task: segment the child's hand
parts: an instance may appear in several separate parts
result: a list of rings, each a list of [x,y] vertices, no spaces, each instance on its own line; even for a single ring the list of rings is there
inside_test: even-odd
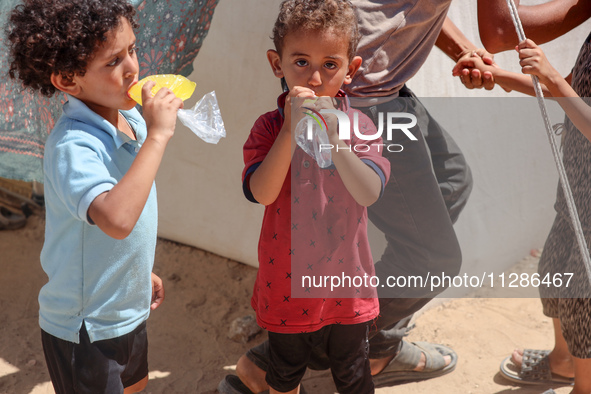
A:
[[[143,115],[146,122],[149,137],[156,138],[162,138],[166,144],[174,133],[178,109],[183,107],[183,101],[175,96],[168,88],[161,88],[152,98],[151,91],[156,82],[150,81],[142,87]]]
[[[322,116],[326,122],[327,127],[326,131],[330,141],[333,145],[338,143],[338,119],[336,115],[332,114],[322,114]],[[322,96],[314,99],[314,101],[303,106],[312,109],[319,112],[323,109],[330,109],[334,110],[335,108],[334,98]]]
[[[154,310],[160,306],[164,300],[165,296],[164,288],[162,279],[152,272],[151,276],[152,280],[152,291],[151,310]]]
[[[562,79],[561,75],[554,69],[547,59],[541,48],[535,44],[532,40],[527,39],[521,42],[520,42],[516,49],[519,53],[520,63],[524,74],[536,75],[542,83],[548,86],[557,78]]]
[[[314,91],[308,88],[299,86],[295,86],[294,88],[290,90],[286,98],[284,110],[285,119],[286,125],[290,128],[291,123],[292,119],[292,103],[294,102],[293,98],[315,98],[316,96]],[[303,109],[294,114],[295,118],[293,119],[296,124],[304,115],[304,111]],[[300,102],[304,102],[301,99]]]
[[[492,72],[488,69],[474,67],[474,60],[478,59],[482,60],[482,63],[479,62],[480,66],[487,65],[485,66],[497,67],[492,54],[482,48],[474,50],[466,51],[458,60],[452,71],[452,76],[459,76],[462,82],[467,89],[480,88],[484,87],[487,90],[494,89],[495,83]]]

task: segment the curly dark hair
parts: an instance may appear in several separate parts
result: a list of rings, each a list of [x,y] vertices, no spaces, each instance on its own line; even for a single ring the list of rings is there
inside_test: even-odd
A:
[[[360,37],[357,19],[355,12],[355,8],[349,0],[286,0],[281,3],[279,14],[274,26],[272,38],[277,51],[281,56],[284,38],[288,33],[303,30],[324,30],[333,29],[350,37],[348,53],[350,62],[355,55]]]
[[[58,74],[70,80],[76,75],[83,76],[96,48],[106,41],[109,32],[120,25],[121,17],[126,18],[134,29],[139,28],[135,18],[135,8],[125,0],[25,0],[11,12],[5,31],[10,58],[9,74],[11,78],[20,80],[24,88],[38,90],[44,95],[50,97],[54,95],[57,89],[53,86],[50,79],[52,74]]]

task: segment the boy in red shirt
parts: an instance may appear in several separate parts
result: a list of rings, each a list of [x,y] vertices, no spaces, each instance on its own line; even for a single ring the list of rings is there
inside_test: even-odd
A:
[[[247,199],[266,205],[259,244],[259,269],[251,303],[256,312],[258,324],[269,331],[270,363],[266,378],[272,392],[297,393],[313,348],[320,345],[329,356],[334,380],[339,393],[372,393],[374,389],[369,367],[367,334],[370,322],[379,314],[377,295],[369,279],[375,274],[367,237],[367,207],[377,200],[389,176],[389,162],[381,156],[380,138],[360,138],[358,134],[376,135],[375,127],[367,117],[350,107],[341,86],[349,83],[361,64],[361,58],[355,55],[359,35],[353,7],[348,0],[288,0],[283,2],[273,32],[276,50],[268,50],[267,56],[275,76],[284,80],[288,90],[278,98],[278,109],[263,115],[257,120],[244,147],[243,189]],[[323,114],[329,143],[323,147],[331,151],[332,165],[323,169],[295,143],[294,124],[306,114]],[[341,111],[350,119],[350,139],[339,139],[337,115],[323,113],[322,109]],[[360,133],[353,132],[356,123]]]

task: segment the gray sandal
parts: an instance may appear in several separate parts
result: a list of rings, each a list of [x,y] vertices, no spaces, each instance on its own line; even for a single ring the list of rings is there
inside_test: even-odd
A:
[[[574,382],[574,378],[569,378],[554,374],[550,369],[549,359],[548,358],[549,350],[524,349],[523,354],[523,359],[521,368],[517,367],[511,360],[511,356],[505,358],[501,364],[500,369],[501,375],[508,380],[521,384],[544,385],[560,384],[565,385],[572,385]]]
[[[414,382],[441,376],[453,371],[457,364],[457,354],[450,348],[442,345],[434,344],[427,342],[411,342],[403,341],[400,351],[382,371],[372,378],[376,387],[385,387],[403,383]],[[425,368],[421,371],[414,371],[420,360],[422,352],[425,354],[426,362]],[[444,357],[446,355],[451,357],[451,362],[447,366]]]

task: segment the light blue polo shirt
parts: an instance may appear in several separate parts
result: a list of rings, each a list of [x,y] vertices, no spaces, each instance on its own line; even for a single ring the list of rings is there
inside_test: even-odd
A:
[[[154,183],[140,218],[129,236],[121,241],[111,238],[90,222],[87,215],[89,206],[98,195],[111,189],[129,169],[147,135],[146,124],[137,110],[121,111],[137,135],[137,141],[132,140],[76,98],[68,96],[68,102],[64,104],[63,113],[46,141],[44,160],[44,172],[46,212],[45,242],[41,254],[41,264],[49,279],[39,294],[41,328],[51,335],[72,342],[79,343],[79,331],[84,320],[91,341],[115,338],[128,333],[149,317],[151,298],[151,273],[153,265],[157,233],[157,212],[156,191]]]

